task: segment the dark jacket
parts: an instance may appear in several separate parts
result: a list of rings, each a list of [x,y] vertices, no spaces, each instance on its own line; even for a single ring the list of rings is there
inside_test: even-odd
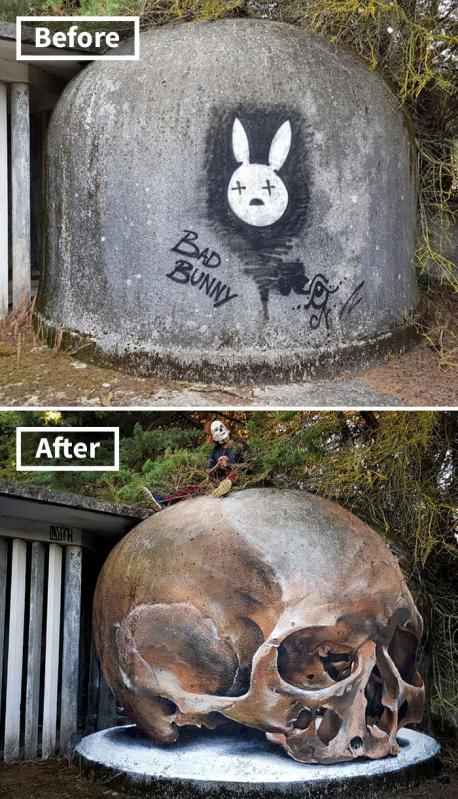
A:
[[[208,469],[212,469],[216,464],[220,457],[226,456],[228,458],[229,464],[237,464],[246,463],[251,452],[250,448],[246,443],[239,439],[230,438],[230,443],[232,446],[216,443],[210,455],[207,467]],[[214,473],[219,477],[224,476],[225,470],[218,470]]]

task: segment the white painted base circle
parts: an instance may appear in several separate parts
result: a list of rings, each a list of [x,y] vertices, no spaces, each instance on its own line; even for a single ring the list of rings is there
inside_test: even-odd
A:
[[[292,788],[300,789],[300,796],[332,796],[329,790],[331,782],[339,786],[339,796],[344,796],[343,785],[348,782],[349,795],[356,796],[357,784],[373,782],[374,791],[365,789],[367,796],[383,795],[379,789],[386,783],[393,787],[393,779],[387,779],[390,775],[397,780],[405,771],[411,775],[438,755],[440,745],[428,735],[408,729],[402,729],[397,737],[401,747],[400,755],[379,760],[358,759],[350,762],[328,765],[312,765],[296,763],[277,746],[271,745],[259,731],[234,726],[212,731],[192,729],[183,730],[178,743],[169,746],[157,745],[131,725],[101,731],[85,737],[76,747],[75,756],[85,768],[97,772],[98,768],[123,777],[128,784],[142,786],[146,795],[156,795],[152,787],[162,785],[158,795],[168,796],[169,792],[164,790],[167,783],[175,785],[169,796],[183,795],[176,790],[177,784],[189,786],[185,796],[201,792],[207,796],[217,792],[229,796],[236,795],[241,788],[245,796],[248,789],[267,790],[269,795],[286,792],[291,796]]]

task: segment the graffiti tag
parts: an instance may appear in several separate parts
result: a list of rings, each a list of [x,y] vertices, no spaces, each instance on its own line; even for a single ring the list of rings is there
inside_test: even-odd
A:
[[[356,287],[350,295],[342,307],[339,316],[340,319],[345,315],[349,315],[354,309],[363,299],[361,295],[362,289],[364,285],[365,281],[363,279]]]
[[[201,250],[197,244],[198,234],[190,230],[185,230],[184,235],[171,250],[175,253],[186,256],[186,259],[180,259],[176,260],[172,270],[165,276],[178,284],[191,286],[205,293],[213,302],[213,307],[218,308],[238,296],[228,285],[220,280],[205,269],[214,269],[220,266],[221,262],[220,256],[216,251],[205,248]],[[201,263],[196,266],[196,262]]]
[[[283,262],[279,259],[267,259],[266,263],[245,269],[245,273],[253,278],[257,284],[264,313],[264,318],[268,320],[268,308],[269,294],[272,290],[283,296],[289,296],[291,292],[305,298],[296,309],[310,310],[310,308],[315,312],[311,314],[309,322],[311,329],[318,329],[323,321],[327,330],[329,327],[329,310],[328,305],[330,296],[338,290],[339,286],[331,286],[329,280],[321,273],[316,274],[313,278],[309,278],[305,273],[304,265],[301,261]]]

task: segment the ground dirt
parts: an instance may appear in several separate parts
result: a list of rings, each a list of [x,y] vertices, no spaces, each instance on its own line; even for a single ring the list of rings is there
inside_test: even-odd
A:
[[[46,761],[33,761],[18,763],[0,767],[0,799],[104,799],[133,799],[130,794],[114,790],[106,783],[94,783],[80,775],[79,770],[73,765],[62,759],[55,759]],[[424,783],[419,787],[391,794],[387,799],[455,799],[458,795],[458,771],[443,771],[435,778]]]
[[[131,406],[153,407],[280,406],[314,407],[345,406],[361,407],[396,406],[453,406],[457,404],[458,364],[440,365],[440,360],[433,348],[424,340],[407,353],[369,370],[334,380],[316,380],[284,385],[229,386],[135,377],[115,370],[102,368],[86,362],[82,351],[71,354],[53,350],[33,335],[30,325],[12,325],[5,326],[0,332],[0,406],[55,407],[82,406],[88,407]]]

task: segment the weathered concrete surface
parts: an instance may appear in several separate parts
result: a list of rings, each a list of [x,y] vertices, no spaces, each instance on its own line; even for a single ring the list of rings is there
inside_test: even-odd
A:
[[[371,799],[386,795],[393,790],[412,785],[434,772],[434,761],[441,747],[428,735],[408,729],[401,731],[398,739],[402,750],[397,758],[323,766],[300,764],[287,759],[257,731],[235,727],[216,731],[186,730],[177,749],[155,745],[134,727],[119,727],[101,731],[86,737],[76,746],[75,757],[85,772],[100,778],[105,783],[108,776],[112,788],[128,790],[140,795],[165,799],[180,797],[232,797],[237,795],[266,798],[290,796],[319,799],[346,799]]]
[[[176,743],[185,725],[213,728],[232,720],[261,730],[298,762],[326,764],[399,755],[396,735],[400,727],[422,720],[425,688],[416,668],[416,652],[423,625],[396,560],[379,534],[342,507],[303,491],[261,488],[231,492],[225,499],[202,496],[170,506],[141,523],[111,551],[98,578],[93,605],[94,640],[105,677],[128,718],[157,743]]]
[[[104,368],[84,361],[84,350],[76,354],[55,353],[47,346],[33,340],[30,330],[23,330],[20,340],[13,332],[2,339],[0,333],[0,404],[12,406],[86,406],[106,408],[112,406],[128,407],[133,406],[166,408],[175,407],[272,407],[343,407],[426,406],[455,406],[457,402],[457,367],[442,369],[438,357],[426,341],[387,363],[378,365],[351,378],[317,379],[285,384],[260,383],[253,386],[195,381],[175,381],[152,376],[146,377],[130,375],[118,370]]]
[[[141,374],[203,379],[287,381],[368,363],[400,350],[405,342],[404,315],[416,302],[417,292],[411,265],[415,225],[414,160],[409,124],[387,86],[355,57],[293,26],[263,21],[239,19],[168,27],[142,34],[140,62],[97,63],[80,73],[67,88],[54,113],[49,132],[49,231],[47,273],[37,304],[49,330],[63,328],[83,336],[93,349]]]

